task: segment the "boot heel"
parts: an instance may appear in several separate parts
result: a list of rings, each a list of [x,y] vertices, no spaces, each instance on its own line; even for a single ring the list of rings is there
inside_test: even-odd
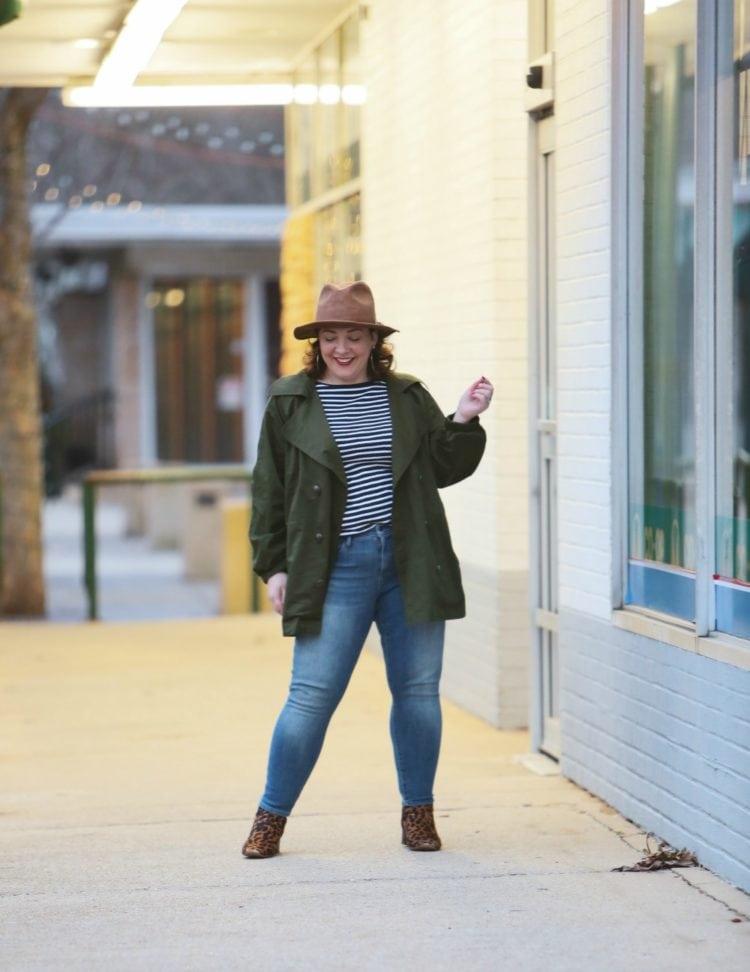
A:
[[[441,841],[435,826],[432,805],[422,805],[418,806],[406,806],[402,808],[402,844],[414,851],[437,851],[441,849]]]
[[[249,835],[243,846],[242,851],[243,856],[249,859],[262,859],[276,856],[280,850],[280,841],[288,818],[271,813],[259,808],[257,812]]]

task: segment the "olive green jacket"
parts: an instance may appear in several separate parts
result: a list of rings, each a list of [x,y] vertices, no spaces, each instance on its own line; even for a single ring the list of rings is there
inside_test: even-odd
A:
[[[262,427],[253,479],[253,499],[250,537],[253,548],[253,569],[264,581],[281,570],[288,574],[283,620],[284,635],[318,634],[328,581],[336,556],[347,491],[345,471],[312,379],[302,372],[277,380],[271,387]],[[419,380],[407,375],[390,375],[387,381],[393,429],[393,476],[394,490],[392,522],[395,560],[409,624],[462,617],[466,611],[458,562],[454,553],[438,488],[460,481],[474,472],[484,452],[486,434],[476,418],[468,423],[456,423],[445,417]]]

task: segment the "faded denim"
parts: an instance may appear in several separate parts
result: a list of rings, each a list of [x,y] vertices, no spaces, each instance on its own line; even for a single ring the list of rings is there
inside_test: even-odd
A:
[[[272,813],[289,816],[320,755],[329,722],[345,691],[373,620],[380,634],[388,684],[392,695],[390,729],[400,793],[403,805],[419,805],[433,803],[433,787],[440,747],[442,723],[439,689],[443,653],[445,621],[410,626],[406,622],[402,597],[394,563],[391,528],[377,525],[367,532],[342,539],[327,591],[320,635],[296,637],[289,696],[276,724],[271,742],[266,787],[259,806]]]

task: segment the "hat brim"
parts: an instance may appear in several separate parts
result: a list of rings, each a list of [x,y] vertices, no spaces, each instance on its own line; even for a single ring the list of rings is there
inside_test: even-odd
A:
[[[390,327],[378,322],[372,323],[365,323],[361,321],[350,321],[334,320],[332,321],[316,321],[297,326],[293,331],[294,337],[301,340],[316,337],[319,330],[323,328],[354,327],[363,327],[377,332],[384,337],[397,332],[397,329]]]

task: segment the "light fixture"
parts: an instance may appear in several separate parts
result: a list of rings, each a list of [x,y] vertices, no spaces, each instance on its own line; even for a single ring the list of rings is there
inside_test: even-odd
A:
[[[163,298],[166,306],[172,308],[177,307],[183,304],[185,299],[185,291],[181,288],[174,288],[167,291]]]
[[[328,105],[337,104],[340,99],[340,89],[338,85],[334,84],[324,84],[320,86],[318,93],[318,97],[321,103]]]
[[[296,104],[312,104],[316,103],[318,96],[318,89],[317,85],[310,83],[299,83],[294,86],[294,92],[293,99]]]
[[[73,46],[77,49],[86,50],[91,50],[99,48],[101,46],[101,42],[95,38],[84,37],[78,39],[73,42]]]
[[[366,89],[360,85],[326,85],[319,88],[315,85],[278,83],[273,84],[217,85],[143,85],[103,88],[96,84],[92,86],[75,86],[63,89],[63,103],[70,107],[192,107],[247,106],[281,106],[293,103],[310,105],[319,102],[329,105],[341,102],[352,105],[362,105],[366,99]]]
[[[682,0],[644,0],[644,14],[647,16],[655,13],[660,9],[675,5]]]
[[[354,84],[345,84],[341,90],[341,100],[344,104],[353,105],[363,105],[366,101],[366,89],[364,85]]]
[[[147,0],[136,0],[126,17],[125,21],[110,50],[102,62],[94,82],[94,87],[118,89],[131,85],[150,60],[164,33],[182,9],[187,0],[161,0],[156,4]]]
[[[160,107],[271,105],[288,105],[293,99],[293,86],[289,84],[259,84],[255,85],[152,85],[124,86],[116,88],[102,88],[98,85],[67,88],[63,90],[63,104],[74,107]]]

